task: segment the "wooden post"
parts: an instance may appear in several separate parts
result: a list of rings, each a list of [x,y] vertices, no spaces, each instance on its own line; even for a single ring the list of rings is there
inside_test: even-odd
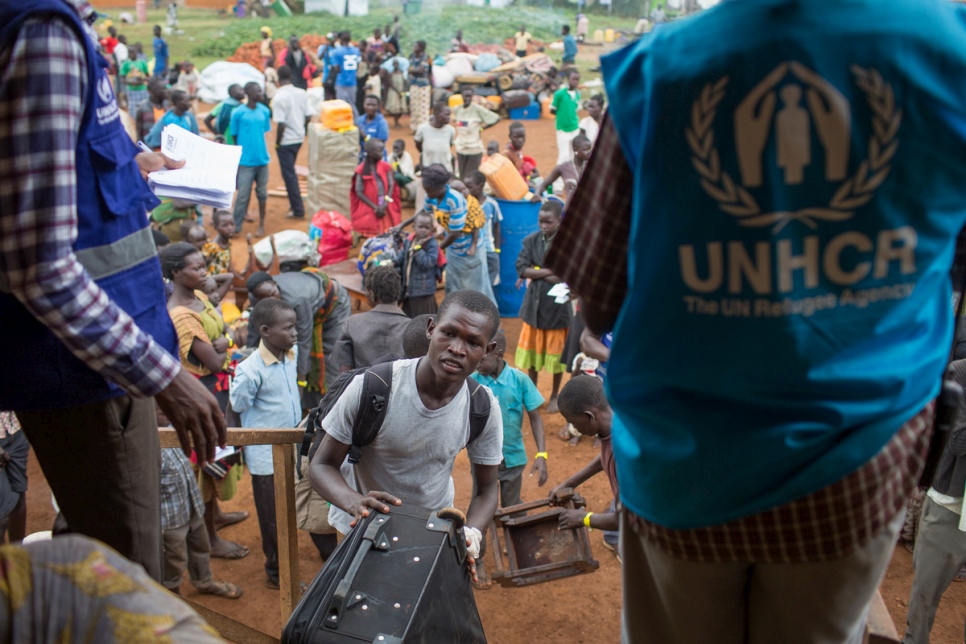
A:
[[[275,496],[278,539],[281,625],[283,629],[301,596],[300,585],[297,531],[295,509],[294,478],[294,446],[290,444],[274,444],[272,448],[275,480]]]

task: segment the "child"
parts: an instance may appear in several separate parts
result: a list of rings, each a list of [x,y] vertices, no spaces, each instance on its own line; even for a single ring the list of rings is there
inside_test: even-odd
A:
[[[236,599],[242,596],[242,590],[235,584],[213,580],[210,565],[210,543],[204,517],[205,508],[197,481],[191,463],[180,448],[161,449],[161,520],[163,533],[164,559],[163,585],[170,591],[180,595],[180,587],[186,567],[192,584],[200,594],[211,594],[230,599]],[[162,410],[156,406],[157,423],[159,427],[171,426]]]
[[[562,180],[565,194],[568,196],[573,193],[592,153],[592,145],[590,139],[583,134],[579,134],[572,140],[573,155],[572,159],[554,167],[551,171],[535,190],[532,202],[536,203],[542,199],[543,192],[557,180]]]
[[[205,244],[202,249],[202,253],[205,259],[209,276],[228,273],[232,273],[231,256],[231,239],[235,233],[234,219],[230,210],[216,209],[212,215],[212,225],[216,232],[214,240]]]
[[[559,402],[562,415],[584,436],[598,436],[600,443],[600,454],[584,468],[567,479],[550,492],[551,499],[556,499],[559,490],[566,487],[575,488],[600,472],[606,473],[614,498],[619,499],[619,491],[611,437],[612,412],[604,394],[603,383],[596,377],[578,377],[569,381],[560,394]],[[565,511],[559,516],[558,529],[574,529],[583,526],[609,531],[619,531],[618,513],[612,508],[608,512],[598,514],[577,509]],[[614,551],[614,540],[608,540],[605,533],[605,546]]]
[[[259,330],[260,339],[259,348],[237,366],[230,390],[230,400],[233,411],[240,413],[242,426],[253,428],[276,427],[296,427],[301,419],[302,413],[297,379],[296,314],[292,306],[280,299],[268,298],[259,301],[252,310],[252,324]],[[252,476],[253,495],[261,533],[268,587],[278,589],[279,569],[272,449],[268,444],[244,447],[244,455]]]
[[[461,193],[466,201],[467,205],[467,211],[466,222],[463,228],[463,233],[471,235],[471,242],[468,248],[467,255],[476,256],[482,241],[480,231],[485,225],[485,217],[478,201],[471,196],[465,182],[454,178],[450,183],[451,188]],[[449,218],[447,214],[442,211],[437,211],[437,221],[444,228],[448,228]]]
[[[415,180],[415,169],[414,162],[411,156],[405,149],[405,142],[401,139],[397,139],[393,144],[393,152],[389,159],[389,162],[393,169],[395,182],[400,186],[400,194],[403,202],[413,202],[415,198],[414,192],[407,186]]]
[[[501,329],[494,338],[496,345],[495,349],[483,358],[473,376],[478,382],[488,387],[499,402],[503,423],[503,462],[499,465],[498,475],[500,487],[500,507],[510,507],[522,503],[521,494],[523,474],[527,463],[527,458],[522,429],[524,411],[528,414],[536,452],[529,476],[538,473],[538,486],[542,487],[547,482],[547,454],[542,420],[538,409],[545,401],[533,382],[520,371],[508,365],[504,358],[506,343],[505,335]],[[478,565],[479,587],[486,588],[491,582],[483,564],[483,548]]]
[[[383,76],[383,86],[385,90],[385,112],[394,118],[394,127],[399,129],[400,125],[399,119],[406,111],[406,101],[405,97],[406,87],[406,78],[400,67],[399,58],[394,58],[392,64],[393,71],[389,72],[383,69],[381,73]]]
[[[343,332],[332,353],[332,362],[342,372],[372,365],[385,360],[379,360],[392,354],[394,360],[401,358],[404,353],[403,338],[410,319],[398,305],[401,293],[400,278],[395,266],[371,266],[365,273],[364,286],[371,311],[349,316],[345,322]]]
[[[487,144],[486,152],[482,160],[482,164],[486,162],[494,155],[499,153],[500,149],[499,142],[494,140],[490,140]]]
[[[526,141],[526,131],[525,126],[519,121],[511,123],[509,130],[509,140],[507,144],[505,154],[518,170],[523,178],[529,183],[534,180],[539,178],[539,174],[536,167],[536,162],[531,156],[524,156],[522,151]]]
[[[552,105],[550,109],[555,116],[556,124],[556,135],[558,152],[557,165],[561,165],[572,158],[572,149],[571,142],[579,133],[579,121],[577,113],[580,105],[580,96],[577,90],[580,80],[580,74],[574,67],[564,74],[568,84],[554,92]]]
[[[208,243],[207,235],[203,227],[196,225],[192,223],[184,234],[184,240],[188,243],[197,248],[199,252],[203,252],[203,250]]]
[[[465,183],[470,195],[478,201],[486,217],[486,222],[484,230],[484,247],[486,251],[488,273],[492,286],[498,285],[500,281],[500,222],[503,218],[502,213],[495,199],[487,197],[484,191],[486,180],[484,175],[480,171],[475,171],[468,176]]]
[[[399,188],[395,180],[392,166],[383,160],[385,153],[385,142],[375,138],[370,138],[364,143],[365,159],[356,169],[353,184],[353,189],[350,193],[350,208],[353,231],[366,237],[382,234],[401,222],[401,202]]]
[[[382,79],[380,73],[380,66],[373,64],[368,67],[368,75],[365,81],[364,90],[366,96],[374,96],[379,98],[381,103],[383,100],[383,94]],[[397,120],[397,128],[398,126],[398,118]]]
[[[413,219],[414,234],[406,241],[403,254],[400,259],[399,269],[402,276],[403,300],[403,310],[407,316],[414,317],[424,314],[435,314],[438,308],[435,295],[437,282],[440,276],[438,267],[439,245],[435,237],[434,219],[428,211],[420,211]]]
[[[515,360],[518,369],[527,369],[532,380],[536,385],[539,370],[546,370],[553,375],[553,386],[548,408],[549,413],[558,413],[557,398],[565,366],[561,360],[572,313],[570,302],[559,304],[547,294],[550,289],[561,281],[551,270],[542,267],[548,249],[560,225],[563,206],[559,201],[551,200],[542,205],[538,217],[540,230],[526,237],[516,263],[519,278],[516,285],[519,289],[526,280],[530,280],[520,313],[522,324]]]
[[[429,350],[430,340],[429,341],[430,333],[428,325],[431,320],[435,323],[436,318],[435,314],[424,314],[413,317],[407,326],[404,333],[404,345],[405,357],[408,359],[420,358],[426,356]]]

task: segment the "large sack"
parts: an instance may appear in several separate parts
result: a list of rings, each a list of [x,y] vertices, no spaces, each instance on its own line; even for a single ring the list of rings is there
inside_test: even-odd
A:
[[[291,261],[307,261],[310,266],[319,266],[319,256],[317,248],[317,243],[311,240],[307,232],[289,229],[281,231],[263,239],[254,244],[253,249],[255,254],[256,262],[263,267],[270,266],[273,256],[271,241],[273,237],[278,254],[280,263]]]
[[[355,170],[358,164],[359,152],[359,133],[356,128],[342,133],[327,129],[318,123],[311,123],[308,132],[309,149],[307,186],[308,194],[307,198],[310,211],[330,210],[349,215],[350,211],[350,191]]]
[[[465,74],[470,74],[474,71],[473,62],[468,54],[459,55],[453,54],[449,58],[444,66],[452,73],[455,78]]]
[[[312,218],[309,230],[310,237],[318,242],[318,252],[321,257],[320,266],[325,266],[347,260],[352,244],[352,225],[348,218],[338,212],[322,210],[316,213]]]
[[[479,72],[489,72],[495,68],[500,66],[502,63],[500,59],[496,54],[488,53],[480,54],[474,65],[475,70]]]
[[[198,98],[202,101],[208,103],[218,103],[228,98],[228,87],[233,84],[238,84],[242,86],[249,82],[255,82],[264,89],[264,77],[263,73],[248,63],[234,63],[223,61],[219,61],[211,64],[201,71],[198,86]]]
[[[451,70],[444,65],[436,65],[434,64],[432,68],[432,79],[434,87],[442,89],[451,87],[455,80],[455,76]]]

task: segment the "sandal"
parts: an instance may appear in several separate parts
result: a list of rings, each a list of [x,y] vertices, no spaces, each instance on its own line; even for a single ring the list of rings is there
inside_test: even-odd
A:
[[[221,513],[220,520],[216,518],[215,525],[215,529],[220,530],[228,526],[236,524],[249,518],[250,514],[246,511],[237,511],[233,512]]]
[[[241,559],[245,557],[250,553],[250,549],[246,546],[228,541],[234,547],[230,549],[222,554],[216,554],[213,549],[209,557],[218,558],[233,560]]]
[[[229,599],[237,599],[241,597],[243,593],[242,589],[238,586],[229,582],[219,581],[211,581],[204,585],[196,586],[196,589],[199,593],[213,595]]]

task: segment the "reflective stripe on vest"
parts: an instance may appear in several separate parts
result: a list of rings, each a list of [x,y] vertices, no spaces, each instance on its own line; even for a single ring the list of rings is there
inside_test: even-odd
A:
[[[75,251],[75,255],[93,280],[100,280],[133,267],[157,255],[157,252],[152,233],[150,228],[146,227],[111,243]]]

